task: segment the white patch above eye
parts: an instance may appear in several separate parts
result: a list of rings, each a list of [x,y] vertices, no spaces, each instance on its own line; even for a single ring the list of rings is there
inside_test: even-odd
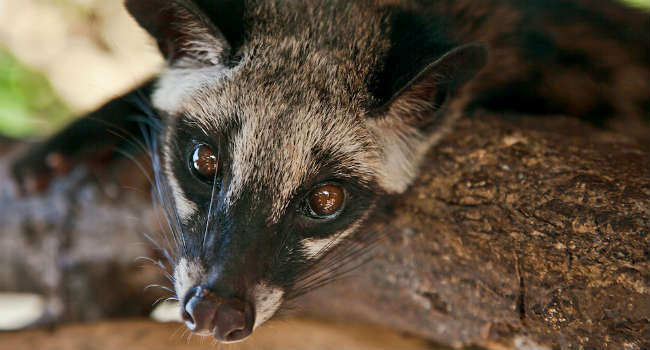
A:
[[[157,87],[152,96],[152,103],[156,108],[172,115],[175,115],[183,112],[185,103],[189,102],[191,96],[206,87],[213,85],[226,76],[229,69],[222,65],[214,65],[214,66],[195,68],[167,68],[161,75],[158,81]]]
[[[303,246],[303,250],[306,256],[310,259],[315,258],[321,255],[339,242],[333,242],[337,239],[328,238],[318,239],[309,238],[301,241],[301,245]]]
[[[253,297],[255,304],[255,323],[252,329],[255,329],[272,317],[282,304],[282,298],[284,294],[283,290],[277,287],[271,287],[263,282],[256,285],[253,291]]]

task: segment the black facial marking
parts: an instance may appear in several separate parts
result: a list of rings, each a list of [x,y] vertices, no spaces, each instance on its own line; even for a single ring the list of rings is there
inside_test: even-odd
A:
[[[226,133],[215,130],[210,132],[210,136],[187,117],[177,117],[170,126],[171,131],[170,138],[171,152],[168,156],[171,161],[171,169],[181,189],[187,198],[202,208],[204,204],[208,205],[211,197],[213,182],[217,187],[217,192],[223,188],[223,182],[228,180],[227,174],[229,173],[230,161],[228,157],[228,138]],[[208,179],[198,175],[193,168],[193,154],[199,145],[205,145],[211,149],[219,156],[219,175],[213,179]]]
[[[297,189],[281,223],[284,227],[289,228],[302,238],[325,238],[345,229],[361,218],[366,211],[371,208],[377,195],[383,192],[375,181],[368,182],[357,176],[355,168],[347,167],[344,162],[337,161],[337,157],[332,152],[314,151],[319,155],[316,159],[318,163],[319,172],[313,175],[308,179]],[[328,183],[334,183],[345,191],[345,204],[339,213],[334,218],[327,220],[316,218],[308,214],[305,207],[309,200],[309,196],[315,188]]]

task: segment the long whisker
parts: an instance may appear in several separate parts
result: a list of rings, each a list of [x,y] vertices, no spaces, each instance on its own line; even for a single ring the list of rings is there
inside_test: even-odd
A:
[[[165,213],[165,220],[173,238],[174,244],[177,248],[174,255],[178,256],[178,248],[181,244],[186,252],[187,249],[179,218],[172,198],[170,194],[170,190],[161,173],[160,161],[157,149],[157,138],[153,135],[158,126],[156,122],[152,117],[145,121],[140,121],[140,127],[144,140],[144,145],[149,151],[154,176],[153,183],[152,200],[158,203]]]
[[[175,279],[168,271],[166,266],[159,260],[155,260],[151,258],[142,256],[135,259],[136,262],[141,261],[143,261],[151,264],[160,270],[163,274],[166,279],[173,285],[175,284]]]
[[[155,246],[158,251],[162,252],[167,261],[172,262],[174,262],[167,249],[161,247],[159,243],[147,234],[143,232],[143,236],[150,242]],[[161,225],[160,222],[159,225]]]
[[[145,168],[145,166],[134,156],[123,150],[118,149],[117,152],[121,154],[125,157],[132,161],[140,171],[145,177],[148,182],[153,188],[155,185],[153,180]],[[160,250],[165,251],[165,255],[169,258],[169,254],[158,244],[150,237],[145,235],[146,238],[160,249]],[[156,196],[153,196],[152,199],[155,205],[157,203],[160,205],[159,201],[157,200]],[[146,151],[146,152],[151,160],[151,155],[150,151]],[[156,214],[159,224],[160,226],[160,217]],[[167,241],[167,245],[171,247],[171,242]],[[160,227],[162,232],[164,230]],[[129,142],[128,140],[125,141]]]
[[[366,264],[373,259],[372,257],[368,257],[357,263],[348,267],[348,268],[337,272],[326,278],[316,281],[316,282],[301,288],[295,292],[288,295],[286,299],[294,299],[306,294],[325,285],[350,277],[350,273],[357,270],[362,266]]]
[[[328,284],[346,277],[353,271],[372,260],[375,252],[374,250],[377,245],[385,236],[382,232],[368,232],[364,234],[358,234],[356,238],[362,240],[364,244],[356,244],[350,240],[347,243],[343,242],[336,248],[328,252],[314,263],[307,266],[300,275],[301,275],[294,283],[293,291],[286,296],[287,300],[296,298],[324,285]]]
[[[138,139],[138,137],[129,131],[118,125],[109,121],[95,117],[89,116],[87,118],[93,121],[104,125],[108,127],[107,132],[111,133],[111,134],[120,138],[135,148],[148,154],[149,154],[149,150],[144,143]]]
[[[158,199],[167,215],[165,217],[171,232],[177,241],[181,243],[185,252],[187,252],[187,247],[184,235],[182,233],[182,227],[174,200],[171,195],[171,191],[168,184],[161,174],[159,157],[157,152],[152,152],[152,160],[154,171],[154,176],[156,192]],[[156,137],[150,140],[152,149],[157,149]]]
[[[187,247],[178,215],[169,185],[162,175],[160,160],[158,149],[157,135],[162,129],[161,119],[155,111],[149,100],[141,90],[137,90],[135,95],[131,95],[127,98],[143,112],[144,116],[140,117],[133,117],[133,122],[138,124],[143,141],[127,130],[104,120],[97,120],[115,130],[108,130],[114,135],[123,139],[127,145],[145,153],[151,164],[152,176],[138,158],[124,151],[118,151],[124,156],[134,162],[140,171],[144,174],[152,189],[151,198],[154,204],[154,212],[160,229],[158,234],[164,244],[160,243],[150,235],[144,234],[145,238],[153,244],[164,256],[170,263],[174,264],[181,248],[187,251]],[[164,272],[166,278],[174,285],[174,278],[159,260],[156,265]],[[162,221],[166,221],[167,230],[163,229]],[[164,215],[155,208],[161,208]]]
[[[162,302],[173,301],[178,301],[178,299],[174,297],[161,297],[152,303],[152,307],[154,307],[158,305],[158,304]]]
[[[354,259],[358,251],[362,250],[366,247],[358,247],[352,242],[347,242],[347,245],[345,241],[340,243],[339,248],[329,251],[328,254],[323,256],[313,264],[307,265],[303,271],[303,277],[296,282],[306,281],[315,277],[317,277],[323,274],[327,274],[334,266],[343,264],[350,259]],[[308,273],[311,269],[312,273]]]
[[[167,269],[164,265],[160,260],[155,260],[149,257],[141,256],[135,259],[136,262],[143,261],[150,263],[155,266],[159,268],[163,271],[167,271]]]
[[[331,271],[327,274],[318,279],[314,280],[308,284],[296,288],[293,292],[287,295],[287,299],[294,299],[330,283],[343,279],[351,276],[351,272],[358,270],[362,266],[371,261],[373,257],[366,254],[363,255],[354,260],[357,264],[348,264],[342,265],[338,268]]]
[[[146,144],[140,141],[132,134],[116,125],[103,120],[96,120],[120,131],[110,130],[107,131],[112,134],[123,139],[128,144],[142,151],[146,154],[150,161],[152,161],[152,154],[154,150],[149,148]],[[124,150],[117,149],[116,151],[123,156],[132,161],[144,176],[153,189],[156,185],[143,164],[134,156]],[[144,236],[159,249],[165,253],[165,255],[168,260],[172,261],[167,250],[161,247],[152,237],[146,235]],[[156,196],[152,196],[152,199],[155,205],[157,203],[162,206],[159,200],[157,200]],[[147,132],[141,128],[143,135],[148,140]],[[167,241],[167,246],[172,247],[171,242]],[[160,225],[160,217],[156,215],[157,217]],[[161,232],[164,232],[161,226]]]
[[[136,90],[137,96],[131,96],[127,98],[136,105],[148,118],[142,118],[134,117],[134,122],[139,124],[141,133],[144,138],[144,142],[140,141],[137,137],[127,130],[115,124],[108,121],[96,118],[91,118],[95,121],[106,125],[110,128],[108,132],[122,139],[130,146],[145,153],[151,162],[154,170],[154,179],[152,179],[141,162],[132,155],[122,150],[116,150],[121,154],[135,163],[139,170],[143,173],[150,184],[155,188],[156,195],[151,198],[162,207],[166,214],[167,223],[175,242],[174,246],[178,247],[180,240],[186,250],[184,236],[181,233],[179,222],[176,212],[170,208],[170,200],[169,191],[165,182],[161,179],[159,161],[156,150],[156,138],[153,134],[161,130],[160,118],[157,116],[153,107],[142,91]],[[166,254],[164,255],[171,261],[170,257],[166,249],[164,249],[149,236],[145,237]],[[172,217],[175,219],[173,223],[167,218]],[[172,247],[171,242],[167,241],[169,247]],[[179,249],[175,249],[175,256]],[[158,216],[159,224],[161,218]],[[165,231],[161,227],[161,232]]]
[[[152,288],[159,288],[171,293],[174,293],[174,291],[168,287],[157,284],[149,284],[144,288],[144,292],[145,291]]]
[[[175,262],[178,255],[179,247],[178,242],[174,234],[172,232],[171,238],[166,234],[166,230],[163,226],[163,218],[161,218],[161,214],[158,210],[154,210],[155,217],[159,227],[158,236],[163,238],[162,239],[168,248],[172,250],[172,255],[165,249],[161,249],[167,260],[171,262]],[[154,190],[152,190],[151,198],[155,206],[158,202]],[[155,241],[145,234],[145,236],[151,241]],[[171,230],[171,229],[168,225],[168,229]],[[161,207],[163,205],[157,204]],[[158,244],[154,244],[158,246]]]
[[[359,252],[364,252],[362,251],[371,252],[375,245],[379,240],[374,238],[369,240],[365,239],[363,245],[359,245],[353,242],[350,242],[341,249],[336,250],[329,256],[325,257],[323,261],[327,262],[324,266],[322,261],[318,267],[327,269],[338,264],[343,264],[350,260],[354,260]],[[372,237],[378,237],[373,235]]]
[[[212,209],[215,198],[216,191],[217,185],[217,177],[219,168],[215,173],[213,179],[209,207],[208,211],[206,215],[206,221],[204,233],[201,248],[202,252],[203,251],[205,247],[206,237],[207,237],[210,226],[210,219],[212,215]]]
[[[153,182],[151,178],[146,170],[145,166],[134,156],[124,150],[119,149],[115,151],[127,158],[133,162],[139,170],[140,170],[147,180],[149,184],[153,186]]]

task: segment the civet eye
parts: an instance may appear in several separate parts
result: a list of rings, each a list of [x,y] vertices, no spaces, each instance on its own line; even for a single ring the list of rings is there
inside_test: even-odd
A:
[[[191,166],[193,171],[201,180],[210,181],[214,179],[219,170],[220,164],[217,154],[208,146],[204,144],[199,144],[194,149],[191,158]]]
[[[333,183],[326,183],[328,184],[323,184],[316,187],[311,191],[307,198],[307,202],[310,216],[312,216],[316,218],[325,219],[331,218],[341,212],[345,202],[345,190],[340,186]]]

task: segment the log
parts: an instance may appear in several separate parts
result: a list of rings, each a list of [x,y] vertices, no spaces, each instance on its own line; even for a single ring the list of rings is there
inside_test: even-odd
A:
[[[378,256],[350,281],[323,288],[309,296],[315,313],[345,317],[357,317],[408,331],[457,347],[477,346],[531,348],[650,348],[650,267],[648,198],[650,198],[648,149],[619,136],[597,130],[569,119],[526,119],[508,121],[480,114],[472,120],[463,120],[455,131],[433,150],[419,178],[411,190],[397,199],[387,229],[378,227],[376,231],[386,231],[389,237],[378,249]]]
[[[147,349],[170,350],[200,350],[226,348],[215,345],[215,341],[196,336],[189,336],[183,325],[171,322],[160,323],[149,320],[134,318],[136,319],[111,320],[77,323],[67,323],[54,330],[44,329],[31,329],[0,334],[0,349],[6,350],[25,349]],[[277,350],[308,348],[345,349],[424,349],[429,347],[426,341],[388,330],[362,324],[346,323],[332,324],[331,322],[307,319],[292,319],[274,323],[272,327],[263,327],[258,329],[244,342],[226,346],[228,350],[260,349]]]
[[[314,291],[297,302],[302,313],[324,317],[362,320],[420,336],[435,342],[453,347],[580,348],[620,348],[641,349],[650,347],[650,261],[649,228],[650,166],[648,144],[643,145],[623,135],[610,133],[569,118],[528,118],[520,116],[496,116],[480,112],[459,122],[455,130],[431,151],[416,182],[408,192],[390,200],[390,204],[367,225],[385,236],[374,249],[374,258],[345,279]],[[125,177],[133,178],[132,168],[122,165],[99,177],[88,176],[83,167],[57,180],[46,193],[35,197],[18,197],[5,179],[0,190],[0,263],[11,271],[0,274],[0,290],[29,291],[47,294],[59,308],[52,312],[54,320],[87,319],[144,311],[155,296],[137,290],[161,277],[152,270],[142,270],[133,261],[134,256],[152,253],[151,248],[125,249],[125,242],[141,240],[140,233],[155,229],[155,212],[144,195],[122,190]],[[1,164],[6,164],[16,152],[10,152]],[[123,220],[132,216],[141,220]]]
[[[82,165],[63,176],[57,176],[45,191],[23,197],[10,169],[13,162],[30,145],[6,142],[0,163],[0,267],[0,291],[38,294],[45,299],[45,313],[36,323],[49,325],[62,322],[95,320],[110,316],[134,316],[149,313],[153,302],[165,294],[155,290],[142,290],[149,284],[165,284],[165,280],[156,266],[138,258],[143,257],[159,258],[144,238],[146,234],[154,234],[158,228],[156,215],[148,198],[146,180],[133,165],[123,161],[115,161],[110,168],[103,168],[101,173]]]

